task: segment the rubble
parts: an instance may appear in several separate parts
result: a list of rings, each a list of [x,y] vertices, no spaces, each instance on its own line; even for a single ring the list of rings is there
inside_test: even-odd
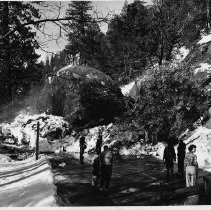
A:
[[[50,115],[47,115],[43,113],[44,114],[36,115],[24,115],[22,114],[18,115],[12,123],[4,123],[0,124],[1,130],[1,135],[4,143],[15,144],[20,145],[24,144],[28,144],[31,148],[35,147],[37,132],[37,122],[41,123],[40,124],[40,140],[42,141],[47,139],[49,141],[56,139],[63,138],[66,136],[69,131],[69,125],[62,117]]]

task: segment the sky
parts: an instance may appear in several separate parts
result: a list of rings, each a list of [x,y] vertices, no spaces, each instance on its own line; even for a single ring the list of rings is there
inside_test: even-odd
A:
[[[64,49],[64,48],[67,43],[67,38],[64,33],[62,33],[62,37],[58,39],[57,40],[59,30],[60,29],[53,24],[49,22],[45,24],[45,30],[44,32],[51,35],[51,37],[42,33],[38,31],[37,34],[38,40],[41,45],[40,49],[36,50],[36,53],[40,55],[39,61],[45,61],[47,56],[51,57],[52,53],[56,53]],[[96,10],[101,14],[104,16],[110,11],[114,14],[120,14],[120,13],[125,1],[116,1],[109,0],[105,1],[93,1],[93,5]],[[58,6],[61,6],[60,17],[61,17],[65,16],[66,10],[68,6],[69,1],[48,1],[48,6],[50,3],[51,11],[41,8],[40,7],[42,14],[42,18],[50,17],[54,17],[58,16]],[[101,24],[100,27],[102,32],[106,33],[107,29],[107,24]],[[143,0],[148,4],[152,4],[152,0]],[[133,0],[126,0],[129,1],[127,2],[132,4]]]

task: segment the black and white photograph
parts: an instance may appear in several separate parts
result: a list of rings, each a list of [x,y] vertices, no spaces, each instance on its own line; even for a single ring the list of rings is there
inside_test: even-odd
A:
[[[0,207],[120,207],[169,207],[175,206],[184,207],[205,207],[211,203],[211,0],[159,0],[47,1],[16,1],[0,1]]]

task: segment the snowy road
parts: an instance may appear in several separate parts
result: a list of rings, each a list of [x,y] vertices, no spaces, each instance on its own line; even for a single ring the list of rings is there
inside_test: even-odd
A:
[[[61,206],[108,206],[141,205],[167,205],[200,204],[199,196],[195,195],[200,191],[200,187],[189,189],[185,188],[185,182],[176,176],[168,182],[165,181],[165,168],[162,162],[151,156],[142,156],[138,159],[131,159],[123,160],[119,163],[115,164],[113,168],[113,174],[110,189],[110,193],[107,195],[97,194],[93,194],[91,190],[91,164],[79,165],[78,161],[69,156],[66,155],[62,157],[56,156],[50,156],[50,161],[52,165],[55,180],[57,188],[57,194],[58,204]],[[64,167],[58,165],[62,163],[67,163]]]

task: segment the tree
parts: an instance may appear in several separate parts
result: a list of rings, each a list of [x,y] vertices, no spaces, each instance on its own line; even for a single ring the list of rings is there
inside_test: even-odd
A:
[[[127,81],[131,79],[133,71],[143,69],[146,65],[147,55],[145,50],[146,48],[145,42],[147,34],[147,21],[146,23],[148,13],[146,8],[141,1],[135,1],[134,3],[130,4],[125,3],[120,15],[116,15],[111,21],[108,26],[108,31],[106,35],[109,42],[109,46],[111,54],[110,61],[113,65],[114,72],[118,75],[121,75],[128,80]]]
[[[152,74],[148,74],[147,78],[141,87],[140,92],[140,97],[138,101],[134,110],[135,115],[134,118],[139,122],[140,126],[147,125],[150,132],[153,137],[155,142],[160,141],[176,140],[180,136],[181,132],[184,132],[187,128],[192,129],[193,123],[198,120],[209,107],[207,102],[209,102],[210,94],[205,91],[200,85],[197,81],[193,74],[191,70],[184,66],[180,66],[176,68],[168,66],[159,67]]]
[[[91,16],[90,12],[92,11],[92,6],[90,1],[74,1],[69,4],[69,8],[67,10],[66,17],[72,19],[66,26],[70,32],[67,34],[69,43],[66,47],[66,51],[70,54],[75,55],[80,52],[80,58],[81,62],[89,65],[93,67],[98,67],[102,68],[101,63],[102,65],[101,59],[103,58],[99,58],[99,55],[102,56],[101,45],[101,40],[103,39],[103,35],[95,19]]]
[[[0,65],[1,73],[0,71],[1,97],[2,99],[9,98],[7,99],[12,100],[17,91],[25,85],[24,83],[31,83],[25,80],[25,76],[36,61],[39,56],[36,55],[35,50],[38,46],[36,41],[34,39],[36,33],[32,32],[30,27],[23,27],[16,30],[16,32],[9,35],[4,37],[5,35],[18,26],[24,21],[30,21],[33,17],[39,18],[39,14],[37,10],[27,3],[21,2],[0,2],[0,9],[2,10],[0,18],[0,36],[5,38],[1,39],[1,47],[0,58],[1,62]]]

